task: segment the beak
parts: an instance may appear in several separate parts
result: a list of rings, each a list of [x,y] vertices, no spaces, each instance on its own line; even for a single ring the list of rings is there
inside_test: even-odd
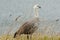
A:
[[[39,8],[41,8],[40,5]]]
[[[40,8],[41,8],[41,6],[37,6]]]
[[[39,8],[41,8],[40,6]]]

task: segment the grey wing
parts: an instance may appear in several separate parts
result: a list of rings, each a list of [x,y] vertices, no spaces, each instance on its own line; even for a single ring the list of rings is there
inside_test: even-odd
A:
[[[32,34],[38,29],[38,27],[34,25],[30,30],[29,33]]]
[[[24,33],[27,34],[29,34],[29,31],[33,28],[34,24],[35,23],[30,23],[26,25],[25,26]]]

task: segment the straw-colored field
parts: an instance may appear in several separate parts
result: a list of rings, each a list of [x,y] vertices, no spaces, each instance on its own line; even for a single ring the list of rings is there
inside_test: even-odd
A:
[[[27,39],[27,36],[26,35],[22,35],[16,38],[12,38],[14,37],[11,35],[4,35],[0,36],[0,40],[60,40],[60,37],[58,36],[50,36],[52,37],[48,36],[44,35],[45,36],[38,34],[34,34],[36,35],[32,35],[31,38]]]

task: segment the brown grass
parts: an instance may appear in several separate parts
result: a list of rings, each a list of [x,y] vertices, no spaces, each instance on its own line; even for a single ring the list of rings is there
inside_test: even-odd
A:
[[[37,34],[33,34],[30,39],[29,37],[29,40],[60,40],[60,36],[50,36],[52,37],[45,35]],[[27,35],[22,35],[16,38],[13,38],[13,35],[2,35],[1,37],[0,35],[0,40],[28,40],[27,37]],[[30,34],[29,36],[30,37]]]

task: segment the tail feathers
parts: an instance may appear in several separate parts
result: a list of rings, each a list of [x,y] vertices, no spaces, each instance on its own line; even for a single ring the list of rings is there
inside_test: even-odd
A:
[[[17,31],[14,35],[14,39],[16,37]]]

